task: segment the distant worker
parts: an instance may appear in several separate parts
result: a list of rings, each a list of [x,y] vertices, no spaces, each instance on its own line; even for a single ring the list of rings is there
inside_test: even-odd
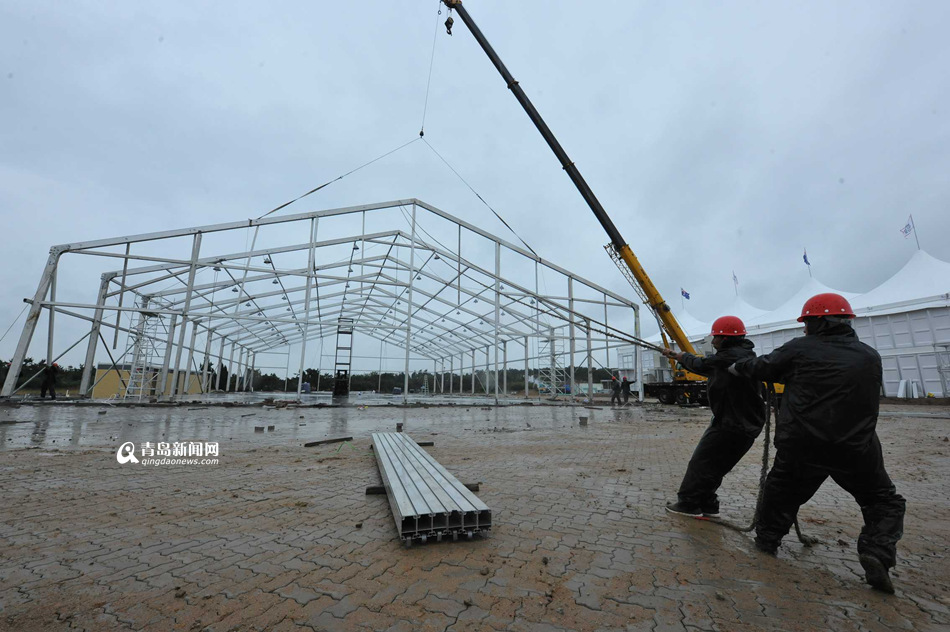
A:
[[[707,393],[713,418],[692,454],[678,492],[677,502],[668,504],[666,510],[672,513],[690,516],[718,517],[720,508],[717,493],[723,479],[747,453],[760,433],[765,422],[766,406],[763,400],[761,384],[751,379],[732,375],[728,370],[736,361],[755,358],[754,343],[746,338],[746,328],[740,318],[733,316],[722,316],[714,322],[711,329],[712,343],[717,353],[708,357],[700,357],[687,353],[677,353],[665,348],[662,355],[675,359],[688,370],[708,378]]]
[[[58,375],[60,371],[59,365],[55,363],[44,367],[42,371],[41,396],[41,399],[45,399],[47,391],[50,393],[50,399],[55,401],[56,397],[55,387]]]
[[[622,378],[621,388],[623,396],[623,404],[625,405],[628,403],[631,392],[631,386],[626,376]]]
[[[611,383],[611,389],[612,393],[611,398],[611,406],[616,402],[617,406],[621,404],[621,385],[616,376],[612,376]]]
[[[788,533],[801,505],[810,499],[829,476],[858,502],[865,522],[856,548],[869,585],[880,591],[894,593],[888,570],[896,565],[896,544],[902,536],[905,504],[885,470],[881,444],[876,432],[882,377],[882,358],[872,347],[859,341],[849,321],[856,316],[847,300],[836,293],[823,293],[806,300],[798,321],[805,323],[805,336],[793,339],[766,356],[738,362],[730,371],[750,378],[785,384],[776,427],[776,457],[765,484],[763,501],[756,527],[756,547],[774,556],[783,537]]]

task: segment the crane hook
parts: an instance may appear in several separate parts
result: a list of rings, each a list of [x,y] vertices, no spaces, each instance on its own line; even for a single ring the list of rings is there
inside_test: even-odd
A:
[[[447,34],[451,36],[452,34],[452,27],[454,23],[454,19],[449,15],[444,24],[446,28]]]

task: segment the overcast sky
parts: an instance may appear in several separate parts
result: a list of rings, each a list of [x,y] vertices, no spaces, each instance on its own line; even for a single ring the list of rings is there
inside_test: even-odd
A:
[[[692,293],[687,309],[704,320],[732,301],[734,269],[743,299],[766,310],[780,304],[808,279],[801,252],[806,247],[815,277],[833,287],[863,293],[894,274],[917,247],[899,232],[912,212],[923,249],[950,262],[950,47],[950,2],[603,2],[467,0],[466,6],[580,169],[668,302],[678,307],[680,286]],[[4,255],[0,273],[0,332],[7,329],[34,290],[52,244],[254,217],[419,135],[434,35],[438,2],[156,2],[152,3],[15,0],[0,4],[0,201]],[[633,295],[602,249],[608,238],[457,15],[453,37],[438,29],[425,124],[425,137],[541,256],[622,294]],[[516,241],[425,144],[417,142],[291,207],[298,212],[411,197],[420,198],[487,230]],[[23,319],[0,344],[0,357],[10,359]],[[79,280],[94,302],[101,266]]]

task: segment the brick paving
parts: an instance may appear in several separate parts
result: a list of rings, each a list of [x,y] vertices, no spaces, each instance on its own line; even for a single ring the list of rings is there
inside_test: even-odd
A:
[[[690,454],[707,421],[708,411],[646,405],[621,411],[549,406],[332,409],[118,408],[43,406],[0,409],[0,630],[412,630],[727,630],[950,630],[950,441],[950,409],[927,407],[937,418],[882,416],[880,430],[890,473],[909,504],[892,597],[866,587],[855,549],[861,522],[858,506],[829,481],[801,511],[802,529],[821,543],[806,549],[791,534],[775,559],[756,553],[750,537],[709,523],[665,514]],[[393,430],[398,421],[413,438],[436,442],[428,451],[463,482],[482,482],[479,495],[493,510],[494,530],[488,538],[405,547],[400,543],[385,496],[365,496],[364,488],[381,482],[369,445],[371,430]],[[117,463],[114,451],[121,441],[219,441],[218,465],[152,467]],[[754,506],[762,439],[724,483],[721,495],[726,516],[746,523]],[[302,442],[346,434],[355,442],[303,449]],[[275,432],[254,433],[254,426],[272,424]],[[578,414],[592,418],[588,427],[578,426]]]

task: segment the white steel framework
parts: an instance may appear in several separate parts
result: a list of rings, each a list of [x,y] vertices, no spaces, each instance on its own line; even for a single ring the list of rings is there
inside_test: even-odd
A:
[[[410,367],[431,362],[435,392],[483,392],[496,398],[508,391],[509,347],[522,353],[527,386],[531,369],[542,368],[577,394],[574,369],[578,361],[587,365],[589,392],[593,365],[610,366],[611,350],[623,344],[617,336],[640,335],[638,304],[418,199],[402,200],[53,246],[32,300],[1,395],[10,396],[17,392],[22,367],[42,314],[48,317],[46,362],[53,362],[87,340],[80,396],[91,393],[96,355],[104,351],[115,366],[129,353],[136,354],[135,365],[161,362],[153,394],[177,398],[195,376],[203,392],[246,389],[260,357],[284,350],[288,377],[292,372],[290,348],[299,348],[297,393],[301,391],[309,341],[319,340],[321,364],[325,337],[334,341],[343,322],[353,331],[353,341],[344,345],[347,365],[376,351],[369,339],[378,340],[382,367],[383,346],[400,348],[405,396],[408,392]],[[108,262],[94,303],[61,294],[57,297],[56,278],[61,268],[77,256]],[[54,328],[56,313],[87,322],[89,331],[65,350]],[[112,350],[123,333],[127,336],[126,355],[113,354],[103,329],[112,329]],[[227,367],[228,383],[209,379],[210,363]],[[452,378],[470,371],[470,385]],[[145,323],[162,321],[161,332]],[[341,370],[339,354],[334,369]]]

